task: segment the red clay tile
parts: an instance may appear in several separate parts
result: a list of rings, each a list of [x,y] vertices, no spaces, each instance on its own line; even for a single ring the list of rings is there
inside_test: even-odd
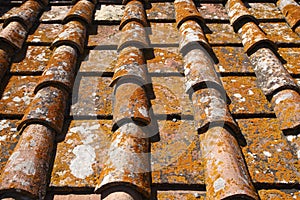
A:
[[[190,52],[193,48],[199,48],[203,47],[209,54],[211,58],[212,59],[217,63],[218,61],[215,55],[207,41],[204,33],[201,27],[196,21],[189,20],[182,23],[182,24],[179,28],[179,30],[181,34],[181,40],[179,44],[179,49],[183,56],[184,56]]]
[[[60,24],[40,24],[33,34],[29,35],[27,41],[27,42],[38,43],[52,43],[53,41],[61,31],[63,28],[64,27]]]
[[[38,83],[38,84],[35,89],[35,93],[36,93],[41,89],[50,86],[59,88],[63,90],[68,93],[71,93],[72,91],[73,86],[75,77],[75,70],[77,57],[77,53],[75,49],[74,48],[69,46],[64,45],[56,48],[49,62]]]
[[[89,53],[81,63],[81,65],[79,69],[79,72],[102,73],[108,72],[113,73],[117,62],[117,50],[102,50],[94,49],[89,51]]]
[[[187,53],[184,57],[184,71],[186,82],[185,81],[186,88],[186,92],[191,95],[193,92],[203,88],[214,88],[217,90],[226,98],[226,95],[221,82],[215,71],[212,58],[210,56],[207,52],[207,51],[200,47],[197,48],[192,50]]]
[[[66,105],[67,93],[57,88],[53,87],[47,87],[39,90],[32,101],[28,108],[26,109],[25,114],[22,119],[18,127],[18,131],[30,124],[41,124],[56,131],[57,135],[61,133],[64,122],[64,118]]]
[[[17,130],[16,125],[17,127],[17,121],[19,120],[9,120],[4,119],[0,120],[0,153],[1,157],[0,162],[0,174],[2,174],[4,166],[12,153],[19,139],[20,135],[20,134]]]
[[[244,54],[244,51],[242,47],[234,47],[226,46],[224,47],[213,47],[213,50],[217,57],[219,61],[220,62],[216,65],[216,69],[218,72],[233,73],[242,73],[240,74],[247,73],[252,73],[253,71],[251,63],[247,55]]]
[[[222,23],[214,23],[210,24],[208,23],[206,24],[211,31],[213,33],[207,33],[206,35],[207,39],[210,44],[218,44],[222,45],[229,44],[237,44],[241,43],[241,41],[238,35],[234,32],[233,28],[230,24]]]
[[[57,144],[57,149],[52,171],[51,178],[50,187],[59,188],[70,188],[91,187],[95,187],[98,176],[103,167],[109,153],[109,148],[111,141],[110,141],[112,122],[111,120],[98,120],[72,120],[69,126],[64,140]]]
[[[20,198],[25,197],[35,199],[44,197],[46,192],[47,186],[48,175],[50,166],[51,158],[53,154],[54,146],[55,132],[48,128],[42,125],[33,124],[26,127],[23,132],[17,145],[5,166],[1,175],[1,182],[0,191],[4,196],[2,197],[9,197]]]
[[[5,115],[17,115],[24,114],[24,110],[28,107],[34,96],[34,95],[33,91],[36,85],[39,78],[39,76],[12,76],[9,81],[3,92],[0,102],[0,114]]]
[[[178,44],[179,42],[179,33],[176,27],[176,24],[174,23],[150,23],[152,32],[149,36],[151,43],[151,44],[156,45],[156,44],[160,45],[171,44]]]
[[[102,171],[99,178],[98,184],[95,189],[96,193],[104,194],[105,190],[119,186],[127,186],[132,188],[147,198],[150,196],[150,167],[149,140],[146,133],[142,128],[138,126],[133,123],[128,123],[119,128],[112,136],[112,142],[109,148],[109,153],[108,158]]]
[[[95,4],[88,0],[81,0],[77,2],[68,13],[65,18],[64,17],[63,23],[67,23],[74,20],[76,21],[77,20],[84,22],[87,24],[91,24],[92,20],[93,13],[95,8]]]
[[[300,48],[280,48],[279,47],[278,52],[286,62],[286,63],[282,65],[285,67],[290,74],[300,74],[300,60],[297,58],[300,57]]]
[[[280,43],[286,44],[284,43],[291,44],[300,44],[300,39],[299,35],[296,34],[298,33],[293,32],[293,30],[289,27],[287,23],[283,22],[272,23],[268,22],[270,23],[260,23],[260,26],[265,33],[267,34],[268,38],[275,42],[277,43],[275,44],[282,44]]]
[[[266,35],[256,24],[252,22],[248,22],[241,27],[238,32],[240,34],[244,48],[245,52],[249,55],[253,54],[254,53],[260,48],[269,48],[274,51],[278,50],[277,49],[277,47],[275,45]]]
[[[63,45],[68,45],[74,47],[78,52],[78,53],[82,54],[84,50],[84,46],[86,35],[86,29],[85,25],[80,22],[76,21],[71,21],[66,24],[65,24],[63,29],[57,37],[53,42],[51,46],[51,48],[57,47]]]
[[[192,99],[194,115],[195,125],[196,129],[199,133],[203,133],[211,127],[218,126],[225,127],[225,126],[233,130],[233,134],[237,134],[234,136],[238,137],[239,129],[237,125],[233,119],[229,111],[226,103],[223,98],[221,92],[211,88],[207,88],[196,91],[192,94]]]
[[[132,21],[131,21],[127,23],[126,24],[122,29],[122,36],[119,42],[118,49],[118,51],[120,51],[125,48],[128,47],[136,47],[141,49],[145,49],[149,47],[149,44],[147,36],[147,28],[138,22]]]
[[[279,121],[279,125],[281,130],[285,131],[288,134],[293,134],[297,133],[297,132],[300,127],[300,94],[293,90],[282,90],[274,95],[271,102],[275,113]]]
[[[145,86],[148,82],[146,65],[145,62],[143,52],[139,49],[135,47],[129,47],[122,49],[122,50],[119,54],[117,63],[115,67],[115,71],[110,86],[114,85],[120,80],[124,81],[128,81],[136,83],[141,86]]]
[[[229,19],[224,6],[220,3],[215,3],[215,2],[213,3],[201,3],[199,8],[198,6],[198,9],[199,11],[203,17],[203,18],[213,20],[227,20]]]
[[[297,169],[297,155],[295,155],[293,149],[289,145],[286,138],[282,133],[279,128],[278,120],[269,118],[255,118],[251,119],[238,119],[237,121],[248,145],[242,148],[250,175],[254,183],[275,184],[299,184],[299,172]]]
[[[41,22],[59,21],[63,21],[63,20],[72,7],[72,6],[67,5],[69,6],[52,6],[50,10],[46,10],[42,15],[40,19]]]
[[[4,50],[0,49],[0,82],[2,82],[2,80],[6,73],[9,69],[10,61],[10,57],[8,53],[9,52],[7,52]]]
[[[261,114],[267,113],[268,114],[273,113],[273,111],[270,104],[262,92],[257,86],[256,79],[255,77],[249,77],[230,76],[226,77],[222,77],[222,81],[227,93],[231,100],[231,104],[229,106],[230,110],[232,114]]]
[[[14,22],[10,22],[0,33],[0,41],[4,44],[2,45],[7,45],[9,46],[9,50],[13,52],[21,49],[25,40],[27,36],[27,32],[23,26],[22,25],[22,24],[16,21],[12,21]]]
[[[273,19],[283,19],[284,17],[281,13],[279,9],[277,7],[275,3],[259,2],[251,3],[250,1],[248,4],[250,8],[249,9],[249,10],[256,19],[264,19],[268,20]]]
[[[5,28],[11,22],[17,22],[21,23],[26,30],[29,31],[32,26],[37,20],[38,16],[41,12],[42,11],[42,7],[38,1],[32,0],[26,0],[13,14],[6,16],[8,17],[4,22],[4,23],[3,27]]]
[[[164,48],[154,48],[154,56],[152,59],[148,59],[147,62],[147,67],[149,72],[152,73],[182,73],[183,75],[183,63],[181,54],[179,52],[178,48],[174,47],[168,47]]]
[[[194,122],[191,120],[173,120],[160,120],[158,121],[160,140],[161,141],[151,144],[151,159],[152,181],[153,184],[170,184],[204,185],[204,177],[203,160],[201,156],[200,143],[197,132],[194,128]]]
[[[84,76],[80,76],[80,73],[75,80],[75,86],[73,90],[72,100],[71,113],[70,113],[74,118],[84,116],[88,116],[92,118],[98,115],[108,116],[112,114],[112,94],[113,90],[109,85],[112,79],[108,77]]]
[[[289,88],[299,92],[300,94],[300,89],[294,81],[290,74],[288,73],[274,53],[268,48],[261,48],[251,55],[250,59],[254,67],[254,70],[256,74],[258,85],[268,99],[271,99],[274,94],[275,93],[281,90]]]
[[[119,128],[125,124],[134,122],[143,126],[148,125],[151,121],[149,114],[149,104],[148,99],[146,95],[146,91],[140,86],[134,83],[121,83],[120,85],[116,85],[115,87],[113,101],[113,118],[114,124],[112,130],[115,131]]]
[[[200,136],[201,141],[201,145],[202,157],[204,159],[205,167],[205,180],[207,193],[206,194],[206,199],[213,199],[237,198],[241,198],[258,199],[258,195],[256,194],[255,189],[252,184],[247,168],[243,159],[242,153],[238,144],[234,137],[225,129],[221,127],[213,127],[207,131],[207,132]]]
[[[119,31],[119,26],[117,25],[100,25],[102,26],[97,26],[97,32],[94,34],[90,34],[88,40],[88,46],[95,46],[99,48],[101,48],[101,46],[109,45],[113,45],[117,46],[120,40],[121,34]]]
[[[152,77],[153,88],[155,97],[155,99],[151,100],[151,104],[154,112],[156,114],[166,115],[166,114],[170,115],[174,114],[185,115],[192,115],[192,106],[188,95],[185,91],[184,81],[185,81],[184,77],[170,76],[166,77]]]
[[[49,60],[51,56],[52,52],[48,46],[29,46],[26,52],[26,55],[23,54],[25,53],[21,53],[17,54],[13,62],[11,67],[10,72],[17,73],[27,74],[34,73],[42,73],[46,67]],[[26,57],[23,59],[18,59],[18,56],[22,57],[22,56]]]
[[[230,22],[236,32],[238,32],[241,27],[245,24],[249,22],[254,22],[252,23],[258,24],[258,22],[255,17],[253,17],[248,9],[247,9],[242,0],[229,0],[226,5],[226,9],[230,18]]]
[[[148,20],[175,20],[175,17],[174,6],[173,2],[152,2],[151,5],[152,5],[151,9],[146,10]]]
[[[120,24],[119,29],[122,30],[124,26],[128,23],[132,21],[135,21],[141,24],[145,27],[148,27],[148,24],[144,7],[143,3],[137,0],[131,0],[133,1],[129,1],[126,5],[122,19]]]
[[[294,29],[300,25],[300,19],[299,15],[300,9],[300,5],[295,1],[291,0],[287,1],[286,1],[281,0],[277,1],[277,4],[284,15],[286,19],[286,20],[292,29]]]
[[[191,0],[175,0],[174,3],[175,12],[177,27],[178,29],[185,21],[189,20],[193,20],[199,23],[204,28],[205,25],[204,20],[200,13],[198,11],[193,1]]]

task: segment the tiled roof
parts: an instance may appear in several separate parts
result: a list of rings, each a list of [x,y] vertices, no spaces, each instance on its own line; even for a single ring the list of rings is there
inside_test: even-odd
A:
[[[56,200],[97,199],[157,199],[161,200],[176,199],[263,199],[300,199],[300,135],[300,6],[297,0],[262,1],[222,0],[177,0],[173,1],[139,0],[91,0],[65,1],[31,0],[15,1],[3,0],[0,6],[0,199],[52,199]]]

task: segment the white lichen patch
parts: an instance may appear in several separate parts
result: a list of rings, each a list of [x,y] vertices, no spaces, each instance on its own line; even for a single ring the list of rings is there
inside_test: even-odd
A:
[[[271,153],[267,151],[263,151],[263,154],[268,157],[271,157],[273,155]]]
[[[224,189],[225,187],[226,182],[225,181],[223,178],[219,178],[213,183],[214,191],[215,192],[217,192]]]
[[[3,129],[9,128],[10,124],[10,122],[6,120],[1,120],[0,123],[0,131],[5,130]]]
[[[138,107],[139,112],[145,117],[148,117],[148,113],[145,107],[144,106],[139,108]]]
[[[71,174],[78,178],[83,179],[93,174],[94,172],[92,168],[92,166],[95,162],[96,155],[94,149],[89,145],[79,145],[74,148],[72,152],[74,153],[76,157],[71,162],[70,166]]]

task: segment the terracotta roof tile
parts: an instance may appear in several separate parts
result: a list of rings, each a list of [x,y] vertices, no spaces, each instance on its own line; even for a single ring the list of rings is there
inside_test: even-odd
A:
[[[277,4],[280,9],[284,15],[286,20],[289,24],[292,29],[294,29],[300,25],[300,19],[299,14],[300,10],[300,6],[296,1],[292,0],[286,1],[280,0],[276,2],[278,3]]]
[[[2,35],[0,49],[0,166],[1,198],[28,197],[39,199],[47,193],[46,199],[144,199],[148,198],[161,200],[174,199],[217,199],[222,197],[232,199],[244,197],[251,199],[297,199],[299,195],[299,116],[299,41],[297,19],[292,12],[287,13],[288,8],[297,9],[299,1],[288,0],[275,2],[267,1],[234,1],[213,0],[197,1],[186,0],[170,1],[119,1],[103,0],[99,1],[15,0],[2,2],[0,6],[0,35]],[[36,9],[21,10],[30,5],[36,5]],[[92,195],[99,186],[101,194]],[[212,164],[221,159],[217,168]],[[237,4],[240,8],[231,14]],[[189,97],[185,89],[191,88]],[[137,118],[143,123],[135,124]],[[82,11],[86,4],[87,12]]]

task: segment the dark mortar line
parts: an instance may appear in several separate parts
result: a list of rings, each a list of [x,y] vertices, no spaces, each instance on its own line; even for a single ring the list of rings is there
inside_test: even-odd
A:
[[[62,22],[64,21],[60,20],[46,20],[48,21],[44,20],[46,21],[42,20],[41,19],[40,24],[59,24],[63,25]]]
[[[257,19],[259,23],[275,23],[282,22],[286,22],[284,18],[273,18],[271,19]]]
[[[175,43],[163,44],[152,43],[151,45],[150,43],[150,48],[162,48],[175,47],[179,47],[179,43]]]
[[[268,189],[280,189],[278,190],[285,189],[298,189],[299,191],[300,187],[300,184],[298,183],[263,183],[253,182],[254,186],[257,190]]]
[[[49,188],[48,186],[47,193],[49,195],[54,194],[59,195],[76,194],[94,194],[94,192],[95,188],[93,187],[61,187],[50,186]]]
[[[205,23],[214,24],[229,24],[230,23],[229,19],[216,19],[206,18],[204,19]]]
[[[19,71],[17,72],[11,72],[9,73],[13,76],[41,76],[43,72],[44,71]]]
[[[223,44],[217,43],[210,43],[210,46],[213,47],[243,47],[242,43],[221,43]]]
[[[300,74],[296,74],[290,73],[293,78],[300,78]]]
[[[3,119],[8,120],[21,120],[23,118],[23,114],[0,114],[0,120],[5,120]]]
[[[56,1],[52,2],[54,1],[51,2],[50,0],[49,5],[50,6],[64,6],[68,5],[72,6],[75,5],[71,2],[73,1]]]
[[[177,72],[150,72],[147,74],[151,77],[184,77],[185,75],[183,73]]]
[[[153,23],[176,23],[176,22],[175,18],[171,18],[169,19],[148,19],[148,22]]]
[[[276,43],[279,48],[300,48],[300,42],[299,44],[295,43]]]
[[[33,42],[29,41],[24,44],[27,44],[29,46],[50,46],[51,44],[51,42]]]
[[[93,20],[92,25],[120,25],[120,22],[122,21],[118,20]]]
[[[192,120],[194,119],[193,115],[189,115],[175,114],[153,114],[155,115],[151,118],[155,120],[160,120],[173,121],[174,119],[179,120]]]
[[[115,45],[98,45],[96,46],[92,45],[90,46],[86,46],[86,49],[91,50],[117,50],[117,47],[119,46]],[[91,33],[90,35],[92,35]]]
[[[234,117],[232,118],[239,119],[245,119],[260,118],[276,118],[276,117],[275,113],[232,113],[230,114]]]
[[[105,77],[112,78],[114,73],[115,72],[85,72],[79,71],[77,75],[77,76],[92,77]]]

